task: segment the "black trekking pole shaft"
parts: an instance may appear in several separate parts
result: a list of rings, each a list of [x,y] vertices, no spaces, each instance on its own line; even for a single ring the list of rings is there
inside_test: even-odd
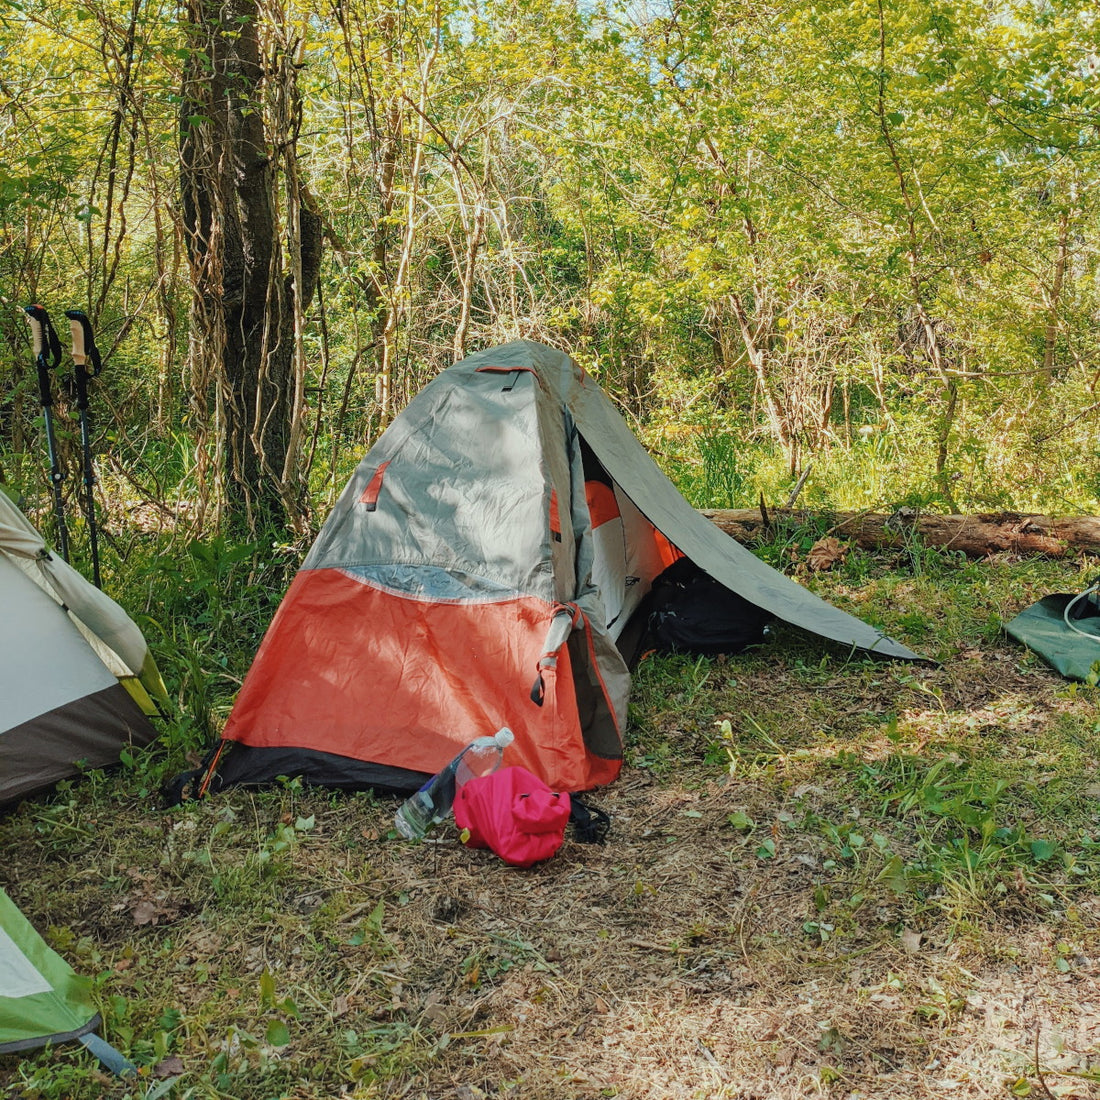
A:
[[[46,310],[37,304],[25,308],[25,314],[31,327],[39,389],[40,402],[43,410],[55,516],[57,528],[59,550],[63,559],[68,562],[69,558],[68,535],[64,513],[64,501],[62,491],[63,474],[58,457],[52,414],[53,399],[49,372],[59,367],[61,356],[60,343]]]
[[[81,436],[83,455],[83,476],[86,500],[86,508],[89,526],[89,535],[93,574],[93,582],[97,588],[102,588],[98,542],[98,533],[95,509],[94,490],[94,470],[93,472],[89,420],[87,410],[82,408],[80,415]]]
[[[65,315],[70,321],[72,337],[72,355],[74,362],[74,383],[80,420],[85,507],[88,525],[94,584],[98,588],[102,587],[101,580],[94,489],[95,481],[92,457],[92,446],[88,394],[88,381],[100,374],[101,360],[99,351],[95,344],[90,321],[82,311],[68,310]],[[90,361],[92,370],[87,369]]]

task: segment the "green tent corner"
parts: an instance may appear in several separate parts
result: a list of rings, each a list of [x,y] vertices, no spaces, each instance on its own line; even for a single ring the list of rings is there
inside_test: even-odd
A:
[[[136,1073],[135,1068],[94,1033],[101,1021],[91,1000],[89,981],[77,975],[63,959],[49,948],[5,892],[0,888],[0,1054],[14,1053],[71,1040],[80,1040],[111,1070],[119,1074]]]

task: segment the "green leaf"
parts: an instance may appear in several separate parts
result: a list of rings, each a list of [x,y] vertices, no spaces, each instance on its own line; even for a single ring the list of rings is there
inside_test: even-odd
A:
[[[1038,862],[1044,862],[1052,858],[1057,851],[1057,846],[1055,842],[1043,839],[1031,841],[1030,848],[1033,858]]]
[[[271,971],[265,968],[261,974],[259,982],[260,997],[262,1005],[271,1005],[274,1001],[276,989],[275,979]]]
[[[755,821],[742,811],[735,811],[727,816],[728,823],[734,828],[741,831],[751,831],[755,826]]]
[[[283,1020],[275,1019],[268,1024],[265,1037],[268,1044],[272,1046],[279,1047],[286,1046],[290,1041],[290,1036],[287,1024]]]
[[[887,862],[878,876],[878,881],[883,882],[891,891],[900,896],[908,892],[909,885],[904,862],[899,856],[894,856]]]
[[[170,1094],[179,1080],[179,1075],[168,1077],[168,1078],[153,1085],[142,1095],[141,1100],[162,1100]]]
[[[385,909],[384,901],[380,899],[365,921],[366,927],[376,934],[381,934]]]

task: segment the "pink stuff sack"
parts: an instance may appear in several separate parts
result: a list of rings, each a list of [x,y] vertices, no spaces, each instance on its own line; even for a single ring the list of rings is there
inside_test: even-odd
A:
[[[552,791],[547,784],[522,767],[514,766],[500,769],[489,775],[472,778],[460,788],[454,802],[455,823],[463,833],[463,842],[469,847],[490,849],[508,864],[519,867],[528,867],[555,854],[563,842],[565,829],[570,817],[571,803],[569,794]]]

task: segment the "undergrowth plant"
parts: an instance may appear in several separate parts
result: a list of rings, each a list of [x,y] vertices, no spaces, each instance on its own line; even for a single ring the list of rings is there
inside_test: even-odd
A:
[[[907,995],[922,1027],[954,1027],[966,1007],[959,977],[944,972],[903,975],[895,957],[932,933],[978,950],[996,920],[1030,922],[1057,931],[1049,965],[1059,974],[1079,971],[1086,899],[1100,891],[1100,828],[1093,789],[1100,755],[1100,690],[1060,682],[1002,635],[1002,621],[1043,593],[1083,587],[1089,562],[976,562],[911,543],[881,553],[853,552],[824,574],[804,571],[805,552],[829,527],[826,518],[777,526],[760,552],[821,596],[885,628],[940,663],[879,663],[775,623],[764,645],[731,658],[651,654],[635,670],[623,787],[641,781],[653,797],[643,813],[618,819],[608,851],[573,854],[566,881],[541,892],[540,872],[501,881],[502,898],[586,896],[566,907],[610,910],[583,953],[627,946],[683,962],[677,982],[736,972],[776,953],[811,966],[868,958],[885,995]],[[262,792],[235,791],[165,812],[157,800],[160,783],[211,745],[303,550],[268,537],[245,542],[180,534],[143,535],[110,561],[111,590],[142,623],[174,699],[161,739],[147,750],[126,752],[115,771],[93,771],[3,818],[4,880],[53,945],[89,977],[109,1036],[143,1071],[138,1083],[104,1082],[83,1051],[67,1047],[0,1064],[0,1082],[18,1100],[158,1099],[249,1100],[383,1095],[412,1088],[465,1043],[506,1044],[512,1032],[479,1018],[481,999],[535,974],[540,984],[524,1011],[578,994],[560,982],[561,958],[530,928],[469,934],[455,915],[469,910],[507,921],[510,905],[484,897],[476,855],[441,845],[404,849],[391,839],[393,806],[371,795],[325,794],[292,779]],[[662,893],[678,832],[704,826],[699,889],[724,874],[746,889],[704,920],[692,914],[673,942],[653,944],[649,923],[679,900]],[[830,1083],[845,1081],[846,1024],[822,1012],[817,1040]],[[769,926],[753,908],[769,890],[780,893],[795,933]],[[472,1003],[462,1021],[448,1020],[428,994],[443,986]],[[757,468],[743,455],[726,485],[743,489]],[[410,924],[418,893],[432,892],[430,921]],[[617,843],[635,846],[619,866]]]
[[[767,861],[793,845],[812,840],[820,873],[816,912],[806,923],[820,943],[851,927],[854,913],[878,907],[894,914],[894,925],[945,919],[958,926],[1005,907],[1057,912],[1077,894],[1100,885],[1100,818],[1083,789],[1097,790],[1095,772],[1100,751],[1100,699],[1089,685],[1064,685],[1063,694],[1074,708],[1037,728],[1032,713],[1036,704],[1020,686],[1045,675],[1032,657],[1010,648],[1001,631],[1003,618],[1044,591],[1080,585],[1089,565],[1028,562],[1001,566],[914,546],[896,554],[885,568],[882,554],[850,560],[812,582],[842,606],[848,593],[860,593],[862,610],[880,598],[889,606],[905,595],[907,610],[888,619],[887,628],[957,665],[959,653],[967,655],[969,671],[878,663],[799,640],[799,656],[791,657],[782,628],[763,646],[731,660],[651,655],[636,674],[635,763],[666,777],[698,763],[723,769],[734,788],[753,788],[752,802],[726,815],[743,851]],[[783,545],[815,535],[788,531],[780,536]],[[772,792],[775,809],[761,813],[761,792]],[[1013,686],[999,693],[997,682],[1002,668]],[[988,687],[976,688],[969,678],[980,671]]]

